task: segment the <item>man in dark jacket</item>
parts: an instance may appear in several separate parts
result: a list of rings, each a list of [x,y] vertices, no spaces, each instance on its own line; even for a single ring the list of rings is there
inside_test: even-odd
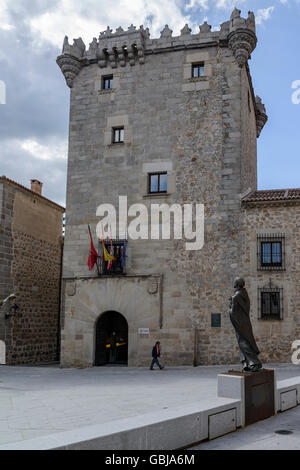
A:
[[[154,346],[152,350],[152,362],[150,368],[150,370],[153,370],[153,367],[155,362],[161,371],[164,367],[160,364],[158,359],[160,356],[160,343],[161,342],[157,341]]]
[[[235,293],[231,298],[230,309],[230,318],[235,330],[240,352],[240,356],[244,371],[256,372],[263,367],[258,357],[259,352],[253,333],[250,318],[250,300],[247,292],[245,288],[245,281],[241,278],[236,278],[234,283]]]

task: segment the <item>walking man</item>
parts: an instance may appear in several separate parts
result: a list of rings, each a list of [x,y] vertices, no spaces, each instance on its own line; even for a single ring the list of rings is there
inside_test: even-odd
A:
[[[153,370],[153,367],[155,363],[156,363],[160,370],[162,370],[164,368],[160,363],[158,359],[160,356],[160,343],[161,342],[157,341],[154,346],[152,350],[152,362],[150,368],[150,370]]]

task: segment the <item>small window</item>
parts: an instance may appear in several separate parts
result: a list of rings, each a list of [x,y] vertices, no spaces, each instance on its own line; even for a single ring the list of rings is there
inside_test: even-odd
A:
[[[285,240],[284,235],[260,235],[257,240],[258,248],[258,270],[284,270],[284,242]]]
[[[167,173],[151,173],[153,174],[149,174],[149,193],[153,194],[154,193],[166,193],[167,191]]]
[[[283,316],[283,307],[282,309],[283,300],[282,289],[263,288],[259,290],[259,319],[282,320]]]
[[[108,90],[113,88],[113,75],[109,75],[111,76],[106,76],[102,77],[102,89],[104,90]]]
[[[196,64],[192,64],[192,78],[199,78],[204,76],[204,63],[200,63]]]
[[[113,131],[113,142],[114,144],[119,143],[124,143],[124,127],[119,127],[121,128],[114,128]]]

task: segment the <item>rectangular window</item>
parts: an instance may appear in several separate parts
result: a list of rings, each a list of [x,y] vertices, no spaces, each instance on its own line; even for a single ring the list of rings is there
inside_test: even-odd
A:
[[[149,174],[149,193],[166,193],[167,191],[167,173],[151,173],[153,174]]]
[[[124,143],[124,127],[119,127],[121,128],[114,128],[113,131],[113,142],[114,144],[119,143]]]
[[[268,266],[274,267],[276,266],[281,267],[282,263],[282,245],[281,241],[276,241],[278,242],[261,242],[261,263],[263,267]]]
[[[199,78],[204,76],[204,63],[200,63],[196,64],[192,64],[192,78]]]
[[[263,288],[259,290],[259,319],[282,320],[283,316],[283,300],[282,289]]]
[[[257,252],[258,270],[285,270],[285,236],[281,234],[276,234],[274,235],[257,235]]]
[[[110,76],[106,76],[102,77],[102,89],[104,90],[108,90],[113,88],[113,75],[108,75]]]

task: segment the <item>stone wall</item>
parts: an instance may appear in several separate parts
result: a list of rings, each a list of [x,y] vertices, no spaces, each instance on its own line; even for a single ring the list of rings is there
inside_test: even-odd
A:
[[[0,181],[0,299],[4,299],[13,292],[14,286],[13,280],[11,275],[11,271],[13,258],[12,225],[13,215],[13,205],[15,194],[14,188]],[[0,339],[6,342],[6,340],[10,335],[10,327],[5,320],[5,308],[3,307],[0,311]]]
[[[59,356],[59,320],[61,264],[62,248],[62,219],[63,209],[17,184],[9,180],[4,179],[0,181],[3,188],[4,200],[0,230],[0,252],[4,253],[1,263],[1,299],[13,292],[17,295],[16,303],[20,309],[6,320],[2,309],[0,333],[0,339],[6,342],[6,360],[8,364],[17,364],[51,362],[57,360]]]
[[[282,204],[267,203],[269,204],[244,205],[243,212],[244,216],[243,231],[244,235],[243,256],[243,262],[244,266],[243,273],[246,279],[250,297],[252,303],[251,314],[255,336],[262,354],[261,357],[264,362],[291,362],[291,348],[293,341],[300,339],[300,291],[299,287],[300,271],[300,204]],[[285,271],[257,271],[257,235],[264,234],[285,234]],[[270,280],[273,286],[283,289],[283,320],[258,320],[258,288],[269,286]]]

